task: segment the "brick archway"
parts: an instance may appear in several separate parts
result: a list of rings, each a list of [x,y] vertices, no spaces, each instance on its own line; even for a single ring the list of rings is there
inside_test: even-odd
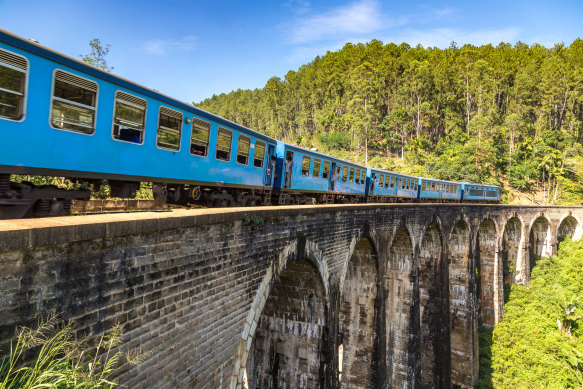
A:
[[[373,388],[379,386],[378,365],[376,347],[378,347],[377,340],[379,307],[378,294],[378,258],[372,242],[367,238],[362,238],[356,245],[348,264],[340,301],[339,330],[342,335],[342,343],[339,347],[339,379],[341,386],[350,387],[368,387]]]
[[[442,333],[441,328],[444,321],[443,314],[444,310],[443,297],[447,292],[440,286],[444,284],[439,281],[443,276],[442,262],[443,240],[440,226],[437,222],[433,222],[427,228],[421,241],[419,253],[419,279],[420,313],[421,382],[422,385],[428,385],[442,381],[444,359],[439,357],[444,348],[441,341]]]
[[[410,328],[415,301],[414,294],[414,283],[412,279],[412,274],[414,270],[414,253],[410,234],[405,227],[401,227],[396,232],[390,246],[387,270],[385,280],[385,287],[387,292],[386,309],[385,313],[387,326],[386,330],[387,346],[386,351],[387,380],[389,386],[396,386],[401,383],[415,381],[416,369],[412,368],[408,357],[417,357],[408,352],[411,347]]]

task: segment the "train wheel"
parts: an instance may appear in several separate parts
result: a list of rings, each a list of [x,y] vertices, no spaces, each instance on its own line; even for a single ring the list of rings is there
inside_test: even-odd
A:
[[[46,217],[50,215],[51,207],[51,200],[41,199],[36,202],[34,206],[34,216],[37,217]]]

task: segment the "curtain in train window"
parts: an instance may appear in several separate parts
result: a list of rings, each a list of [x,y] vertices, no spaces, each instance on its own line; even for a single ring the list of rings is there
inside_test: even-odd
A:
[[[307,156],[304,156],[302,162],[302,167],[301,174],[304,176],[308,176],[310,172],[310,169],[311,157]]]
[[[329,176],[330,166],[330,162],[328,161],[324,161],[323,167],[322,178],[327,179]]]
[[[114,139],[141,144],[143,140],[143,134],[145,127],[146,100],[118,91],[115,96],[115,102],[113,128],[113,135]]]
[[[250,146],[250,138],[246,136],[242,135],[239,135],[238,141],[237,152],[237,159],[236,159],[238,164],[247,165],[249,160]]]
[[[230,156],[232,137],[232,131],[219,127],[217,138],[217,142],[216,157],[217,160],[230,161]]]
[[[13,120],[19,120],[23,118],[24,114],[24,104],[25,96],[26,76],[28,68],[28,64],[25,58],[11,53],[4,50],[0,50],[0,118],[5,118]]]
[[[96,106],[98,86],[95,82],[58,70],[55,73],[53,88],[53,95],[51,107],[51,123],[54,128],[74,131],[86,134],[93,134],[95,127]]]
[[[178,151],[180,148],[180,143],[182,119],[182,115],[180,112],[164,107],[160,107],[158,128],[157,137],[157,147],[174,151]]]
[[[190,153],[197,156],[206,157],[208,154],[208,150],[210,134],[210,123],[197,118],[193,118],[192,121],[191,142],[190,147]]]
[[[265,155],[265,150],[266,146],[264,142],[260,141],[256,141],[254,155],[254,159],[253,166],[260,168],[262,168],[264,163]]]
[[[314,158],[314,161],[312,173],[313,177],[319,178],[320,176],[321,163],[321,159],[317,158]]]

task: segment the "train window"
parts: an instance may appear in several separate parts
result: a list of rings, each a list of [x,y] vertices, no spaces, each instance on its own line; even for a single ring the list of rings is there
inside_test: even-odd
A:
[[[348,167],[346,166],[343,167],[342,176],[342,181],[345,182],[347,181],[348,177]]]
[[[85,134],[92,134],[95,129],[95,119],[98,85],[94,82],[57,69],[54,76],[51,110],[51,123],[54,128],[58,129],[69,130]]]
[[[313,175],[313,177],[319,178],[320,177],[321,159],[318,158],[314,158]]]
[[[0,118],[4,118],[12,120],[21,120],[24,115],[24,107],[26,80],[26,75],[28,68],[28,63],[26,58],[0,49]]]
[[[354,169],[355,171],[354,167],[350,167],[349,177],[348,181],[350,182],[348,183],[353,183],[354,181],[354,172],[355,174]]]
[[[264,161],[265,157],[265,143],[261,141],[256,141],[255,145],[254,158],[253,166],[255,167],[262,168],[263,166]]]
[[[390,186],[391,188],[395,188],[397,180],[396,177],[392,176],[391,175],[391,179]]]
[[[157,136],[157,147],[164,149],[175,151],[179,151],[180,147],[181,130],[182,122],[182,113],[165,107],[160,107]]]
[[[236,160],[238,164],[247,165],[249,161],[250,145],[250,138],[243,135],[239,135],[238,140],[237,153]]]
[[[422,191],[425,191],[426,185],[426,183],[424,182],[422,182]]]
[[[435,191],[435,183],[433,182],[432,181],[430,191]]]
[[[385,176],[384,175],[380,175],[379,180],[379,188],[382,188],[384,184],[384,180]]]
[[[362,169],[360,175],[360,183],[363,184],[365,183],[365,173]]]
[[[226,129],[219,126],[217,138],[216,160],[230,161],[230,157],[232,137],[232,131]]]
[[[328,161],[324,161],[323,167],[322,178],[327,179],[329,175],[330,166],[330,162]]]
[[[311,157],[309,156],[304,156],[302,162],[302,167],[301,174],[308,177],[310,168],[311,161]]]
[[[208,154],[210,131],[210,123],[194,117],[192,119],[191,141],[190,146],[190,153],[197,156],[206,157]]]
[[[146,107],[147,105],[146,100],[130,95],[121,91],[117,91],[115,95],[115,102],[113,128],[113,138],[119,140],[141,144],[143,141],[143,135],[145,124]]]

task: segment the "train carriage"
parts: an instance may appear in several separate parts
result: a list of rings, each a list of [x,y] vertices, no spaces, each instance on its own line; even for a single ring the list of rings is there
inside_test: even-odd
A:
[[[279,204],[294,203],[311,203],[313,199],[319,202],[353,202],[363,200],[366,193],[366,168],[362,166],[310,150],[278,141],[277,154],[280,161],[277,166],[278,174],[274,188],[279,191]]]
[[[6,32],[0,31],[0,159],[1,188],[7,187],[8,174],[30,174],[62,176],[96,181],[109,180],[113,196],[132,197],[141,181],[156,182],[156,195],[177,203],[185,196],[197,201],[204,197],[220,205],[245,204],[269,200],[273,184],[270,160],[275,153],[276,141],[269,137],[129,81]],[[11,199],[4,195],[1,200],[4,205],[26,203],[21,195]],[[62,195],[67,203],[67,193],[55,192],[53,203]],[[88,198],[83,193],[77,192],[78,198]],[[28,203],[36,200],[33,195]],[[17,210],[12,206],[10,214]]]
[[[421,178],[419,194],[419,198],[423,201],[457,201],[461,200],[461,184],[456,182],[425,178]]]
[[[461,193],[462,201],[467,202],[499,202],[501,199],[501,190],[498,186],[481,184],[466,183],[462,183]]]
[[[368,202],[377,201],[381,202],[409,200],[416,199],[418,195],[418,188],[419,178],[394,172],[373,168],[367,169],[367,177],[368,181],[367,188]]]

